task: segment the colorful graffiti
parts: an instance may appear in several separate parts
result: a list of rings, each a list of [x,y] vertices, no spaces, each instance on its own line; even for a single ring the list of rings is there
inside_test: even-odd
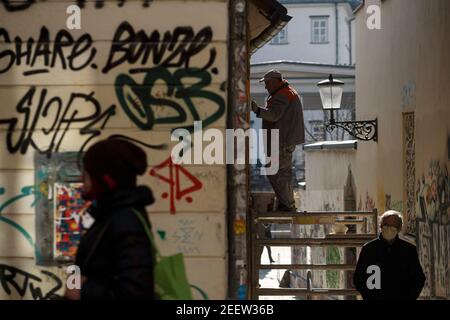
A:
[[[151,130],[155,124],[179,124],[188,120],[186,110],[181,106],[181,101],[188,107],[186,108],[191,116],[193,121],[202,121],[202,126],[207,127],[224,115],[225,109],[225,103],[222,97],[212,92],[203,89],[210,86],[212,79],[211,75],[206,71],[198,68],[180,69],[173,74],[167,69],[163,67],[156,67],[146,71],[146,75],[142,84],[136,83],[133,78],[125,74],[118,75],[116,82],[116,91],[117,97],[124,111],[133,122],[142,130]],[[212,101],[217,107],[216,111],[204,119],[200,117],[195,105],[201,105],[201,103],[194,104],[193,99],[200,99]],[[159,80],[163,80],[167,85],[167,92],[164,96],[152,95],[152,89]],[[157,106],[163,108],[171,115],[157,117],[154,113],[153,108]],[[198,80],[195,84],[189,85],[182,84],[184,78],[194,78]],[[187,129],[192,133],[194,129],[194,125],[181,127]]]
[[[326,256],[325,258],[327,264],[340,264],[342,259],[341,250],[337,247],[330,246],[330,247],[325,248],[325,252]],[[326,284],[326,288],[341,288],[341,278],[340,276],[341,272],[337,271],[326,271],[325,274]],[[339,211],[338,208],[334,202],[329,203],[324,201],[322,207],[324,211]],[[328,233],[328,229],[335,231],[335,226],[325,226],[325,232]],[[339,198],[336,198],[337,202],[339,202]]]
[[[170,211],[172,215],[176,213],[175,201],[181,201],[185,197],[186,202],[190,203],[193,201],[192,197],[188,196],[187,195],[196,191],[200,190],[203,186],[202,182],[186,169],[180,165],[174,164],[171,157],[160,164],[152,168],[150,172],[150,175],[170,185],[169,193],[165,192],[160,196],[164,199],[169,199],[170,205]],[[190,185],[182,189],[181,186],[183,181],[183,185],[186,178],[190,184]],[[168,175],[162,175],[157,172],[168,169]]]
[[[447,224],[449,220],[449,213],[448,211],[450,199],[450,191],[448,171],[446,166],[441,167],[440,163],[434,160],[430,165],[427,174],[423,174],[420,180],[417,181],[416,197],[420,209],[418,219],[444,224]]]
[[[82,215],[85,209],[86,204],[82,197],[82,183],[58,183],[54,185],[55,191],[55,204],[54,217],[55,221],[54,240],[54,249],[53,256],[57,259],[63,257],[74,258],[75,256],[82,233]]]
[[[360,200],[358,206],[358,211],[371,211],[375,209],[376,208],[376,204],[372,197],[370,196],[368,192],[366,192],[366,196],[363,204],[361,196],[360,195]],[[377,231],[378,226],[374,226],[373,223],[372,219],[367,219],[366,230],[365,232],[373,232],[374,228],[376,233]]]
[[[385,211],[392,210],[399,211],[397,212],[403,213],[403,201],[392,201],[392,197],[390,194],[386,194],[385,197]]]
[[[237,235],[241,235],[245,234],[246,230],[246,220],[241,216],[239,216],[235,219],[234,224],[234,234]]]
[[[149,36],[144,30],[135,30],[129,22],[123,22],[116,29],[105,66],[102,69],[102,73],[107,73],[125,63],[130,65],[129,74],[145,73],[143,83],[138,83],[126,73],[118,75],[115,82],[117,98],[124,112],[136,126],[142,130],[152,130],[155,124],[174,124],[192,131],[193,125],[180,125],[184,122],[202,121],[205,127],[211,125],[225,114],[225,101],[221,95],[205,89],[211,85],[213,76],[220,72],[213,66],[217,56],[216,47],[209,48],[209,57],[202,67],[191,67],[193,57],[204,51],[206,47],[212,43],[214,33],[209,25],[196,32],[189,26],[176,27],[172,32],[168,31],[162,36],[159,30],[153,30]],[[116,106],[113,104],[103,110],[94,93],[73,92],[66,103],[61,97],[50,95],[48,89],[31,86],[18,102],[16,106],[17,116],[0,119],[0,126],[7,125],[6,146],[9,152],[24,154],[31,148],[41,153],[51,154],[60,150],[67,132],[78,122],[86,125],[79,129],[79,135],[87,138],[80,140],[81,145],[78,151],[82,152],[90,141],[101,134],[112,117],[116,116]],[[98,51],[90,34],[86,33],[75,39],[67,30],[61,29],[51,38],[49,30],[43,25],[38,38],[25,40],[14,36],[14,42],[6,29],[0,27],[0,39],[9,45],[0,51],[4,67],[0,70],[0,74],[8,72],[13,67],[26,65],[30,69],[23,72],[23,76],[33,76],[48,72],[60,65],[63,70],[80,71],[86,68],[99,68],[95,62]],[[166,83],[167,89],[163,95],[152,93],[153,86],[162,81]],[[207,101],[216,106],[207,110],[208,116],[201,116],[199,109]],[[54,118],[47,127],[38,130],[40,121],[49,121],[50,116]],[[136,64],[147,65],[151,59],[153,63],[153,68],[132,68]],[[43,143],[42,137],[36,138],[37,133],[42,134],[50,140]],[[185,84],[185,79],[194,80],[192,84]],[[156,109],[165,116],[157,115]],[[27,50],[23,52],[22,46],[27,46]],[[220,90],[225,91],[223,84]],[[47,50],[40,50],[45,46]],[[80,104],[84,110],[79,109]]]
[[[0,222],[2,222],[18,231],[26,240],[35,251],[36,256],[39,256],[39,252],[35,247],[35,243],[32,237],[23,227],[13,220],[1,214],[6,208],[23,199],[31,196],[35,196],[36,194],[34,186],[26,186],[21,189],[21,193],[12,197],[6,200],[2,203],[0,203]],[[4,187],[0,187],[0,196],[4,195],[6,191]],[[34,206],[34,202],[30,205]]]
[[[226,64],[227,48],[223,45],[223,54],[219,57],[216,43],[227,41],[214,39],[214,29],[208,25],[201,25],[194,19],[194,25],[173,26],[168,29],[138,29],[132,23],[121,20],[97,41],[98,31],[75,33],[64,29],[46,26],[41,24],[36,28],[30,28],[31,35],[16,34],[12,29],[0,28],[0,40],[4,45],[0,50],[0,73],[4,79],[10,76],[13,93],[6,96],[4,112],[0,115],[0,127],[3,131],[4,152],[16,155],[7,164],[15,166],[15,158],[30,159],[31,154],[41,153],[53,158],[69,149],[80,154],[95,139],[110,129],[116,134],[119,130],[136,133],[141,130],[155,130],[155,126],[164,125],[174,130],[176,126],[193,131],[192,121],[201,120],[204,126],[211,126],[224,117],[227,82],[217,81],[217,75],[223,76],[229,68],[218,67]],[[74,256],[80,229],[79,210],[82,206],[76,194],[71,193],[63,186],[44,182],[22,189],[21,193],[0,203],[0,222],[17,229],[35,249],[35,244],[49,250],[36,249],[36,263],[40,263],[39,250],[44,255],[53,248],[53,256]],[[170,158],[151,169],[150,174],[169,189],[161,192],[162,201],[169,200],[171,213],[175,214],[180,201],[193,202],[192,194],[203,188],[203,177],[196,176],[184,167],[173,164]],[[1,284],[5,292],[28,297],[30,292],[33,299],[51,299],[59,288],[60,280],[52,273],[44,270],[39,274],[30,273],[11,266],[0,265]],[[10,218],[1,215],[4,210],[22,199],[33,195],[46,200],[36,204],[35,239],[20,225]],[[189,219],[179,220],[181,228],[167,235],[162,229],[157,231],[160,239],[176,242],[177,250],[187,253],[198,253],[202,234]],[[0,0],[0,11],[10,13],[10,22],[14,21],[21,11],[36,9],[41,0]],[[73,2],[83,8],[122,7],[128,1],[78,0]],[[115,136],[135,142],[147,147],[162,150],[164,145],[152,145],[153,136],[145,135],[146,143],[119,133]],[[42,284],[54,280],[54,287],[45,293]],[[192,285],[205,300],[207,295],[202,289]],[[142,7],[148,7],[153,0],[142,0]],[[74,182],[71,176],[67,180],[61,179],[57,182]],[[53,6],[43,1],[43,8]],[[0,197],[6,191],[0,188]],[[41,209],[48,204],[47,212]],[[102,46],[109,41],[109,47]],[[34,166],[37,178],[39,172]]]
[[[416,142],[415,141],[415,116],[413,112],[403,113],[403,141],[404,149],[403,153],[404,181],[405,203],[404,218],[404,232],[410,235],[416,236],[416,217],[415,192],[415,185],[416,161],[415,156],[416,152],[415,149]]]
[[[375,202],[372,197],[370,197],[368,192],[367,191],[365,199],[364,204],[363,204],[361,196],[360,195],[360,200],[358,206],[358,211],[372,211],[376,206]]]
[[[34,186],[26,186],[21,188],[20,194],[14,196],[6,200],[2,203],[0,201],[0,214],[9,206],[27,197],[32,196],[36,194]],[[5,187],[0,187],[0,196],[4,195],[6,191]]]
[[[340,272],[338,271],[326,271],[326,278],[327,288],[339,288],[341,287],[341,283]],[[326,256],[326,260],[327,264],[341,264],[341,253],[338,247],[331,247],[327,248]]]
[[[245,130],[250,127],[249,114],[249,58],[251,54],[248,51],[248,44],[246,35],[248,31],[247,26],[248,1],[236,0],[229,1],[230,7],[230,38],[229,48],[231,59],[230,71],[233,76],[230,82],[230,87],[232,91],[230,95],[231,103],[232,107],[229,111],[230,115],[230,124],[232,128]],[[229,267],[229,291],[233,298],[242,298],[244,293],[242,289],[251,284],[249,280],[251,276],[248,272],[247,241],[245,234],[235,234],[229,244],[230,260]],[[235,221],[242,218],[246,219],[245,215],[241,215],[248,211],[249,187],[246,166],[236,165],[230,167],[228,171],[227,178],[230,183],[228,190],[228,204],[227,211],[230,221]]]
[[[163,230],[158,229],[157,232],[157,234],[161,240],[165,240],[167,235],[167,232]]]
[[[438,161],[432,161],[429,166],[428,172],[424,173],[417,182],[416,196],[417,214],[417,227],[419,234],[417,241],[419,254],[422,266],[427,277],[424,290],[421,295],[428,297],[446,298],[450,297],[450,243],[449,239],[450,233],[450,181],[447,166],[443,165]]]

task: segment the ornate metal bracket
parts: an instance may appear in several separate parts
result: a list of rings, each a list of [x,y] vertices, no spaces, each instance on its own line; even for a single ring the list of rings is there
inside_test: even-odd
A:
[[[377,119],[373,120],[361,121],[349,121],[337,122],[332,118],[329,123],[326,124],[326,128],[328,132],[332,132],[338,127],[343,129],[349,133],[350,135],[359,140],[365,141],[369,141],[373,140],[373,141],[377,142],[378,138],[378,123]]]

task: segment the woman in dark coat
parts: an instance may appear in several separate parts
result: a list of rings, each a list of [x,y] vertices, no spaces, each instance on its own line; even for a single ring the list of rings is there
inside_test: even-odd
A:
[[[77,300],[93,300],[100,299],[104,300],[121,299],[154,299],[154,278],[153,274],[154,254],[142,223],[136,213],[140,214],[145,220],[150,229],[150,224],[145,210],[146,206],[152,204],[154,200],[151,190],[144,186],[137,186],[137,175],[143,174],[148,166],[145,151],[128,141],[116,139],[108,139],[94,144],[86,153],[83,159],[83,176],[85,199],[92,201],[89,213],[95,220],[94,224],[81,239],[76,258],[76,264],[81,270],[81,290],[73,289],[67,289],[65,298]]]

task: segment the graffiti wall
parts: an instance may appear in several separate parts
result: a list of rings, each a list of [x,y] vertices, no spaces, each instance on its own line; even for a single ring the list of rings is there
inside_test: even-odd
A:
[[[21,299],[30,300],[41,300],[56,299],[60,298],[63,293],[62,289],[65,284],[64,280],[66,276],[64,268],[47,268],[37,267],[32,259],[20,259],[10,258],[6,260],[2,258],[0,261],[0,291],[3,299],[12,299],[17,300]]]
[[[222,165],[175,165],[170,157],[171,148],[178,142],[171,142],[171,132],[179,127],[194,132],[194,121],[202,121],[202,127],[225,130],[228,80],[228,10],[226,2],[184,1],[18,1],[0,0],[0,299],[49,299],[62,292],[65,273],[57,267],[47,268],[35,265],[39,252],[36,248],[36,197],[48,194],[49,190],[43,185],[36,185],[34,158],[38,154],[50,157],[56,153],[85,151],[93,142],[115,134],[138,143],[148,152],[149,170],[138,182],[152,187],[157,202],[147,210],[162,254],[180,252],[185,254],[189,280],[196,287],[195,298],[223,299],[226,294],[226,167]],[[78,238],[72,234],[79,227],[75,218],[78,206],[77,194],[69,185],[59,185],[50,191],[58,195],[53,220],[55,254],[70,255]],[[68,11],[70,5],[77,5],[80,10]]]
[[[450,91],[445,89],[450,75],[439,71],[449,67],[448,55],[450,43],[439,41],[450,27],[450,21],[444,18],[450,8],[450,2],[443,0],[425,2],[418,0],[384,2],[380,8],[385,26],[389,26],[389,32],[376,35],[366,28],[365,10],[372,4],[367,2],[356,15],[356,27],[359,31],[355,41],[359,58],[356,73],[358,92],[356,99],[357,113],[361,119],[378,118],[379,139],[377,144],[363,143],[358,145],[357,173],[358,187],[362,192],[368,190],[381,214],[384,208],[403,209],[405,230],[411,236],[406,238],[415,240],[422,266],[428,279],[422,294],[422,298],[450,298],[448,287],[450,283],[448,267],[449,263],[448,184],[449,157],[448,138],[450,130],[450,110],[449,105]],[[412,35],[408,21],[413,21],[419,28]],[[384,49],[393,44],[398,49],[394,55]],[[364,207],[365,197],[363,192],[361,201]],[[438,36],[430,38],[431,33]]]
[[[422,266],[426,275],[427,279],[422,295],[428,297],[445,298],[450,296],[450,202],[450,181],[448,171],[448,166],[438,161],[432,161],[429,165],[428,170],[419,175],[416,190],[416,209],[417,215],[416,222],[417,230],[419,230],[419,236],[417,240],[417,245]]]

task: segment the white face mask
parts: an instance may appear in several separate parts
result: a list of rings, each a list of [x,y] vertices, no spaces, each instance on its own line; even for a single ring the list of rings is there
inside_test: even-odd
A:
[[[381,232],[384,239],[388,241],[391,241],[395,239],[398,233],[398,231],[396,227],[390,226],[383,226]]]

